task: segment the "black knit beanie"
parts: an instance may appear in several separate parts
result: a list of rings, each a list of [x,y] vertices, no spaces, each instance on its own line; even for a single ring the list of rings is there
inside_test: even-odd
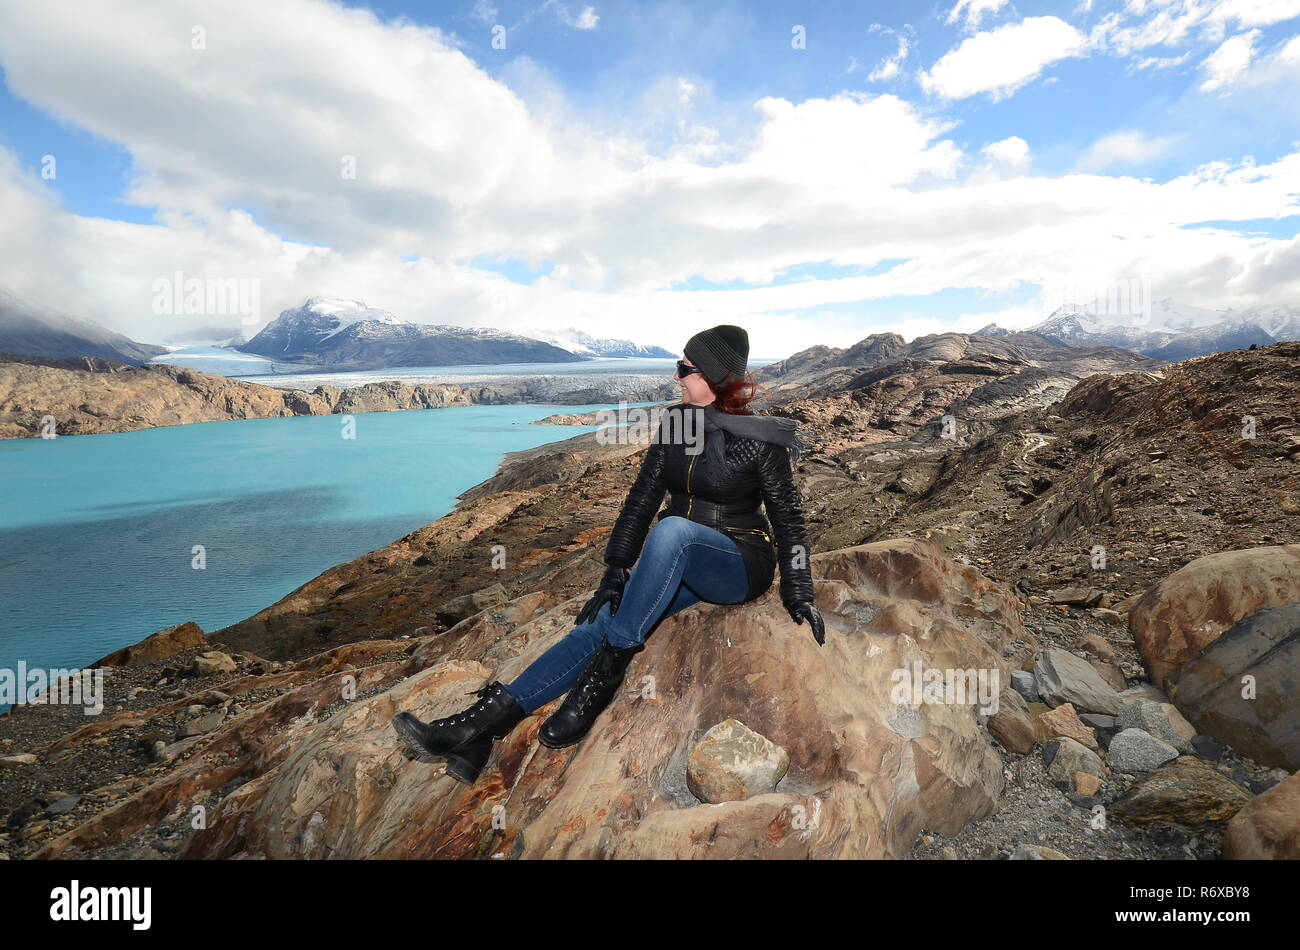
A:
[[[748,334],[743,328],[733,325],[720,325],[696,334],[688,340],[683,350],[684,356],[700,369],[710,384],[716,387],[735,378],[741,378],[745,375],[749,350]]]

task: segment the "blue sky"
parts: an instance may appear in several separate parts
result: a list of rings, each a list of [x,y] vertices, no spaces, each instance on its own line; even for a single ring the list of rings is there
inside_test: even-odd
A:
[[[12,212],[0,230],[0,283],[28,297],[151,340],[174,331],[148,310],[145,288],[161,274],[259,280],[265,320],[315,294],[356,298],[416,321],[493,326],[566,326],[666,345],[716,321],[748,326],[758,355],[779,357],[815,341],[844,347],[872,332],[970,331],[991,320],[1017,329],[1046,317],[1045,282],[1149,277],[1156,294],[1211,308],[1294,302],[1300,289],[1300,0],[1053,3],[955,0],[949,3],[348,3],[178,2],[155,9],[104,4],[71,20],[54,6],[0,11],[0,197]],[[336,164],[351,154],[361,173],[340,185]],[[55,157],[57,176],[42,177],[45,156]]]

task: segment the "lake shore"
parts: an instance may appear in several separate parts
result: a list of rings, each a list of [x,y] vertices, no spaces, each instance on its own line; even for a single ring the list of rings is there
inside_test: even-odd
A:
[[[146,428],[225,420],[390,411],[476,405],[530,404],[585,405],[596,403],[666,401],[677,392],[669,374],[587,374],[469,378],[457,383],[406,383],[393,380],[369,383],[349,388],[320,384],[310,391],[261,384],[167,364],[148,364],[138,367],[102,360],[24,358],[22,362],[0,362],[0,439],[125,432]]]

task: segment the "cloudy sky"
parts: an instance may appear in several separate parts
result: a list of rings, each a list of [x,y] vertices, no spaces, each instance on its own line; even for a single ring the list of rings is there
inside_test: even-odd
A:
[[[30,299],[156,343],[187,319],[153,313],[155,281],[173,277],[258,281],[262,323],[315,294],[358,299],[418,322],[511,328],[572,326],[678,350],[693,331],[725,321],[747,327],[755,356],[779,358],[813,343],[846,346],[873,332],[972,331],[991,321],[1019,329],[1042,319],[1058,287],[1142,279],[1160,297],[1208,308],[1298,302],[1300,280],[1300,0],[836,2],[400,2],[340,4],[318,0],[0,2],[0,284]]]

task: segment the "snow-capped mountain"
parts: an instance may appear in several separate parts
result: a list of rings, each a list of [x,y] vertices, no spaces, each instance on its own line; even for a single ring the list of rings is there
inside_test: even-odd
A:
[[[1300,340],[1300,308],[1275,306],[1250,308],[1240,312],[1229,309],[1218,311],[1187,305],[1168,297],[1152,303],[1150,316],[1097,313],[1095,309],[1069,305],[1060,307],[1046,319],[1026,330],[1067,345],[1080,346],[1118,346],[1152,357],[1172,361],[1256,345],[1263,346],[1284,340]]]
[[[999,337],[1011,336],[1011,332],[994,323],[990,323],[974,332],[974,336]]]
[[[420,324],[401,320],[387,311],[368,307],[364,302],[337,298],[313,297],[300,307],[285,310],[254,337],[234,349],[286,362],[297,362],[353,368],[515,363],[520,362],[575,362],[584,358],[554,345],[499,329]]]
[[[597,338],[575,328],[568,328],[560,330],[546,330],[535,328],[525,328],[520,331],[532,338],[543,341],[579,355],[591,357],[618,357],[671,358],[678,355],[658,346],[637,344],[627,340],[611,338]]]

